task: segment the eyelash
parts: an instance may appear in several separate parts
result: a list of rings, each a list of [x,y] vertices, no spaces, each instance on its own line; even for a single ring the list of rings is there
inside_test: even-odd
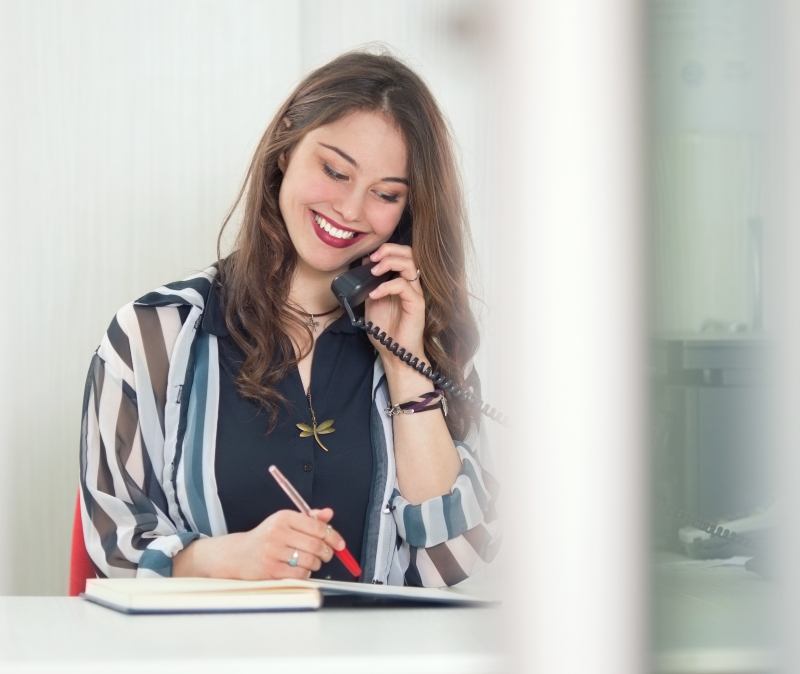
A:
[[[347,179],[347,176],[344,175],[337,172],[333,169],[326,163],[323,163],[323,169],[326,174],[331,178],[337,181],[343,181]]]
[[[336,171],[326,163],[323,163],[323,170],[327,176],[336,181],[341,182],[347,180],[347,176]],[[377,195],[384,201],[388,203],[397,203],[399,199],[398,195],[376,192]]]

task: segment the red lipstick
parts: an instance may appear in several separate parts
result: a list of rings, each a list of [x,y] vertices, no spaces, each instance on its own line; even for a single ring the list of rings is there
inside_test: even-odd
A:
[[[309,209],[311,226],[312,226],[318,238],[324,243],[332,247],[339,248],[345,248],[350,246],[359,240],[363,233],[340,225],[324,216]],[[320,226],[317,220],[317,216],[329,223],[332,227],[340,231],[347,232],[354,232],[354,237],[344,239],[334,236]]]

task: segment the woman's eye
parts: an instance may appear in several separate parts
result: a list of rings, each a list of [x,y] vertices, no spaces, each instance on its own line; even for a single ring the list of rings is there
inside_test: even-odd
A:
[[[336,171],[326,163],[323,163],[323,169],[326,174],[331,178],[338,181],[342,181],[347,180],[347,176]]]
[[[395,194],[390,194],[377,192],[377,196],[386,202],[391,203],[395,203],[399,200],[399,196]]]

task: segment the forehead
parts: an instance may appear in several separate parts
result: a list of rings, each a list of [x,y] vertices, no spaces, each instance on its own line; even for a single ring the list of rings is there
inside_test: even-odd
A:
[[[304,138],[302,143],[308,151],[325,150],[320,143],[336,147],[358,162],[358,171],[367,175],[396,176],[405,177],[407,162],[407,148],[402,134],[391,118],[381,113],[357,111],[326,125],[321,126],[311,131]]]

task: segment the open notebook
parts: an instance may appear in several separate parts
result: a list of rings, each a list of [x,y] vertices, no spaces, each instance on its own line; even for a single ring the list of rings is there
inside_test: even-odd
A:
[[[123,578],[119,579],[89,579],[82,597],[87,600],[124,613],[171,613],[311,610],[320,608],[323,604],[333,606],[381,605],[480,605],[488,602],[452,589],[437,589],[366,584],[351,582],[320,580],[281,580],[249,581],[201,578],[163,578],[145,579]]]

